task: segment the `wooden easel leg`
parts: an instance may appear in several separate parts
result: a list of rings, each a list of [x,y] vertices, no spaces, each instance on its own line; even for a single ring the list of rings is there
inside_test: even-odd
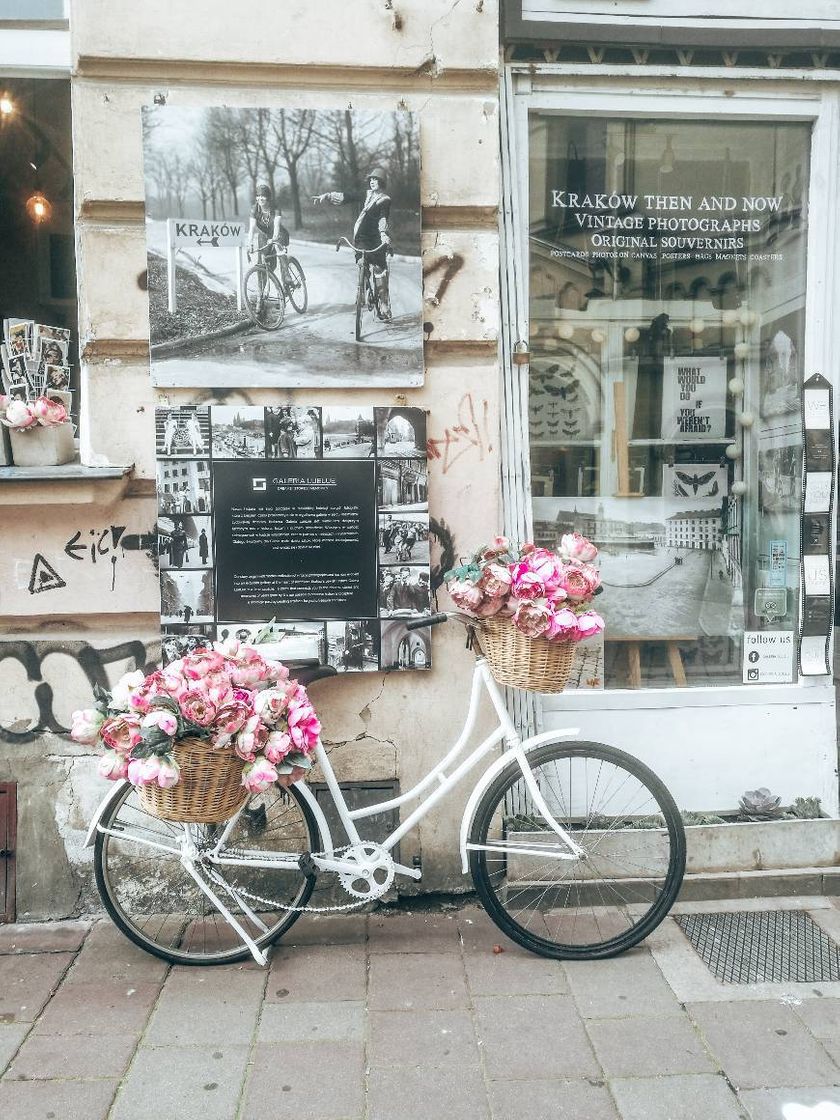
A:
[[[641,688],[642,682],[640,660],[640,647],[638,642],[628,642],[627,649],[630,687],[635,688]]]
[[[670,667],[676,684],[680,687],[687,687],[687,681],[679,647],[676,642],[667,642],[667,654]]]

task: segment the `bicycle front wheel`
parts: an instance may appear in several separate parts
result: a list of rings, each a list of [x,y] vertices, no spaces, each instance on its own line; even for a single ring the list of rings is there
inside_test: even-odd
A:
[[[685,835],[680,814],[667,788],[646,765],[624,752],[596,743],[549,743],[527,753],[530,768],[549,811],[585,853],[570,859],[571,851],[535,806],[517,764],[505,768],[485,792],[475,814],[468,845],[471,871],[477,892],[490,917],[510,938],[536,954],[563,959],[597,959],[617,955],[642,941],[665,917],[677,897],[685,869]]]
[[[275,275],[266,267],[257,265],[250,269],[243,278],[243,296],[246,309],[253,322],[263,330],[274,330],[281,326],[285,317],[285,295]]]
[[[302,314],[308,309],[308,294],[305,276],[300,262],[295,257],[288,257],[288,269],[290,281],[288,297],[293,307],[297,313]]]
[[[303,907],[312,893],[313,882],[296,867],[254,867],[247,862],[288,856],[295,861],[302,852],[320,849],[319,829],[310,808],[293,786],[289,791],[275,785],[262,794],[252,795],[233,827],[220,854],[240,859],[240,866],[219,865],[204,857],[216,846],[226,825],[189,825],[161,820],[145,812],[133,787],[127,784],[104,813],[95,843],[94,862],[97,886],[106,910],[123,933],[142,949],[173,963],[200,965],[224,964],[250,958],[249,950],[181,863],[182,840],[188,833],[199,853],[196,870],[255,942],[263,949],[285,933],[300,915],[275,906]]]

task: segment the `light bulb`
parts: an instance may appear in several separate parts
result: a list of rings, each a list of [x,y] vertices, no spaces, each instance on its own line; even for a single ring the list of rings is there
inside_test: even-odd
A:
[[[740,497],[747,493],[747,486],[745,482],[740,480],[732,483],[731,492],[734,496]]]
[[[5,116],[9,116],[14,112],[15,108],[14,102],[8,94],[0,95],[0,115]]]
[[[734,377],[728,381],[728,391],[734,396],[744,395],[745,387],[744,381],[738,377]]]
[[[36,191],[27,200],[25,205],[27,213],[32,221],[38,224],[48,221],[52,214],[52,205],[48,200],[40,191]]]
[[[562,322],[557,326],[556,331],[557,336],[561,339],[568,340],[572,339],[574,335],[574,328],[571,323]]]
[[[694,334],[701,334],[705,329],[705,321],[701,318],[694,318],[688,325],[689,331]]]
[[[737,415],[737,421],[740,426],[744,428],[750,428],[754,424],[755,418],[753,414],[749,412],[745,412]]]
[[[740,310],[738,317],[739,320],[742,325],[748,328],[753,326],[757,320],[757,314],[751,309],[745,307]]]
[[[730,327],[735,325],[738,321],[738,314],[736,310],[732,309],[728,309],[723,311],[721,318],[723,325]]]
[[[743,341],[735,344],[734,349],[735,358],[740,358],[742,359],[748,357],[750,352],[750,347],[748,343]]]
[[[594,343],[599,344],[604,343],[606,337],[603,331],[596,328],[591,331],[591,338]]]
[[[640,331],[635,327],[629,327],[624,332],[624,338],[629,343],[634,343],[638,341],[640,337]]]
[[[732,460],[738,460],[741,456],[741,452],[736,444],[731,444],[726,447],[725,452],[726,457]]]

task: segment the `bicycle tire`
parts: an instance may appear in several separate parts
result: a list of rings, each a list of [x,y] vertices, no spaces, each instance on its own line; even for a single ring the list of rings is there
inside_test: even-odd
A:
[[[469,864],[476,890],[489,916],[508,937],[535,954],[560,959],[600,959],[616,956],[642,941],[666,917],[679,892],[685,869],[686,847],[684,827],[677,806],[664,784],[644,763],[620,750],[598,743],[549,742],[527,753],[528,761],[552,813],[588,853],[587,860],[559,861],[556,852],[567,849],[539,813],[522,812],[524,784],[520,768],[515,760],[496,777],[479,802],[469,834]],[[663,846],[667,837],[667,857],[663,866],[647,868],[637,860]],[[605,808],[613,807],[613,813],[595,813],[595,804],[582,805],[582,797],[595,797],[600,786]],[[642,803],[633,789],[627,802],[625,785],[630,778],[650,796]],[[538,820],[551,835],[550,844],[534,838]],[[620,846],[631,847],[635,859],[622,866]],[[612,873],[598,880],[599,863]],[[594,764],[591,774],[580,764],[589,760]],[[556,876],[562,867],[571,868],[571,874]],[[574,940],[579,920],[582,939]],[[640,909],[647,908],[636,917],[630,907]],[[486,850],[496,842],[500,851]],[[559,928],[565,918],[565,935]],[[527,909],[529,896],[535,904]],[[575,869],[584,871],[577,879]]]
[[[278,330],[285,318],[285,293],[274,273],[263,265],[255,265],[245,273],[242,283],[243,302],[252,322],[262,330]]]
[[[165,852],[138,861],[149,877],[145,883],[129,871],[125,887],[120,891],[119,861],[126,858],[116,850],[111,861],[111,845],[130,843],[130,831],[125,833],[129,840],[97,831],[94,852],[95,879],[105,910],[123,934],[144,951],[174,964],[213,966],[250,959],[250,952],[174,857],[164,864]],[[155,819],[139,807],[134,787],[127,784],[106,810],[100,823],[106,828],[141,829],[159,837],[173,837],[180,826]],[[216,871],[238,883],[243,875],[251,875],[249,890],[264,897],[276,898],[282,881],[291,876],[292,886],[286,906],[306,906],[315,882],[302,874],[264,869],[255,881],[254,875],[259,869],[216,867]],[[263,807],[266,825],[270,823],[274,796],[280,802],[288,798],[299,812],[300,824],[294,850],[320,851],[320,832],[311,808],[294,787],[286,791],[275,785],[265,794],[251,796],[250,804]],[[301,912],[279,910],[279,919],[262,932],[241,909],[234,914],[261,948],[266,948],[288,931]],[[231,835],[234,848],[238,829],[256,828],[244,810]],[[178,909],[167,913],[155,908],[160,906],[177,905]],[[231,898],[220,890],[220,898],[233,909]],[[216,951],[208,950],[208,937],[216,940]]]
[[[297,282],[297,288],[288,291],[287,297],[295,311],[299,314],[305,313],[308,307],[308,293],[304,271],[299,261],[293,257],[288,257],[288,264],[289,273]]]

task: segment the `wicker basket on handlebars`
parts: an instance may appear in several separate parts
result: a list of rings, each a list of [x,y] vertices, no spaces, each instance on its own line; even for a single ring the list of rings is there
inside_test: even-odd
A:
[[[248,795],[241,782],[244,763],[231,749],[215,749],[208,741],[195,738],[186,738],[176,742],[171,752],[180,768],[180,780],[174,787],[163,789],[156,785],[138,786],[138,798],[143,809],[152,816],[163,820],[193,823],[219,823],[228,819],[243,805]]]
[[[477,628],[477,639],[495,680],[500,684],[543,693],[558,693],[563,691],[570,675],[574,654],[574,644],[570,642],[551,642],[542,638],[530,638],[521,633],[509,618],[490,617],[481,621]]]

